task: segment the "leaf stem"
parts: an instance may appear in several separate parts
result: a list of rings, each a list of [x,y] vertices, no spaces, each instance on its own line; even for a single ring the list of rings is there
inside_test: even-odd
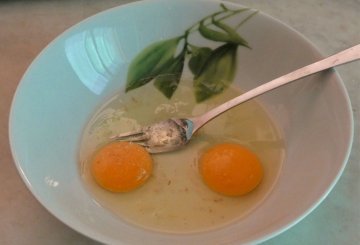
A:
[[[216,20],[217,21],[221,21],[231,17],[239,13],[244,12],[250,10],[250,8],[242,8],[244,9],[233,10],[229,10],[226,12],[232,12],[230,13],[229,14],[222,17]],[[213,17],[215,17],[214,15]]]
[[[188,33],[184,35],[188,35],[195,31],[197,31],[197,29],[193,30],[191,29],[193,29],[199,25],[199,23],[207,19],[222,13],[228,11],[226,10],[223,10],[216,12],[210,15],[204,17],[200,20],[191,26],[187,29],[186,29],[185,33]]]
[[[235,30],[236,30],[249,20],[260,11],[258,10],[255,11],[248,16],[238,24],[235,28]]]
[[[221,14],[226,13],[228,13],[215,21],[221,21],[231,17],[239,13],[251,10],[250,8],[244,8],[235,10],[231,10],[225,7],[225,9],[223,6],[223,10],[216,12],[210,15],[204,17],[196,23],[191,26],[187,29],[186,30],[184,34],[185,42],[187,43],[188,36],[194,32],[198,30],[198,27],[201,22],[206,20],[209,19],[214,18]],[[207,26],[212,25],[211,21],[210,23],[205,24],[205,26]],[[246,18],[251,18],[252,16],[248,17]]]

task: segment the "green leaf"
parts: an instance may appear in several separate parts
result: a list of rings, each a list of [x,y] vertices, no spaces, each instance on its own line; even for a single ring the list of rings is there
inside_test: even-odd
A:
[[[196,78],[201,71],[208,58],[210,57],[212,51],[210,48],[204,47],[198,47],[191,45],[190,44],[191,50],[191,57],[188,64],[191,71],[194,74],[195,78]]]
[[[229,43],[221,46],[213,51],[205,64],[203,69],[199,75],[194,81],[195,95],[197,102],[201,102],[210,98],[213,96],[218,94],[225,90],[230,84],[234,77],[236,65],[236,59],[237,45],[235,44]]]
[[[127,78],[126,92],[144,85],[149,82],[157,76],[163,69],[174,57],[176,51],[180,41],[183,37],[178,37],[170,39],[153,43],[142,51],[134,58],[129,67]]]
[[[217,31],[210,28],[209,28],[204,24],[205,20],[204,20],[199,23],[199,27],[198,29],[200,34],[205,38],[213,41],[222,42],[231,42],[231,40],[228,34],[223,32]]]
[[[247,41],[240,36],[236,31],[235,29],[224,23],[220,21],[215,20],[214,16],[213,18],[212,16],[212,21],[211,23],[222,31],[218,31],[210,28],[208,27],[204,24],[204,20],[200,22],[199,27],[199,33],[204,37],[210,40],[220,42],[232,43],[250,48]]]
[[[220,28],[226,32],[229,36],[229,38],[231,41],[233,43],[244,46],[250,48],[248,42],[244,39],[237,33],[235,29],[224,23],[220,21],[216,21],[213,17],[212,19],[212,23],[216,26]]]
[[[180,54],[170,62],[169,61],[169,66],[165,67],[164,68],[159,75],[155,78],[154,85],[157,89],[161,92],[169,99],[170,99],[176,90],[180,81],[184,65],[185,55],[186,54],[185,49],[184,49],[181,54]]]
[[[229,9],[223,4],[225,3],[221,3],[220,6],[223,10],[228,11]]]

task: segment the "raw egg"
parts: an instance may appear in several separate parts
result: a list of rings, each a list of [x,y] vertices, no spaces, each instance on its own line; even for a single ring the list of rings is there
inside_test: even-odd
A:
[[[251,151],[242,145],[231,143],[221,143],[213,146],[202,154],[199,160],[199,170],[206,185],[216,192],[229,196],[240,196],[248,193],[258,186],[263,176],[263,168],[257,156]]]
[[[91,168],[91,172],[95,180],[100,186],[109,191],[116,192],[127,192],[135,189],[145,183],[152,173],[153,163],[151,156],[143,147],[137,144],[128,142],[114,142],[104,146],[97,151],[93,158]]]
[[[117,218],[147,230],[176,234],[190,233],[207,231],[223,227],[244,217],[260,204],[273,188],[278,178],[282,164],[285,150],[281,135],[262,106],[255,100],[250,101],[215,119],[205,127],[199,133],[188,145],[181,150],[162,154],[150,154],[153,162],[153,167],[151,175],[140,187],[126,193],[116,194],[99,187],[94,177],[93,164],[95,156],[104,146],[110,135],[116,135],[120,133],[135,130],[144,125],[172,117],[202,114],[217,105],[237,96],[242,92],[235,87],[230,86],[223,94],[203,103],[199,104],[189,95],[193,90],[193,79],[183,79],[177,91],[170,101],[165,97],[153,86],[144,87],[129,93],[120,91],[107,99],[92,116],[84,129],[80,144],[79,159],[81,178],[84,182],[84,186],[100,206],[108,210]],[[199,161],[201,156],[210,147],[223,143],[236,143],[241,142],[255,153],[260,160],[264,171],[264,176],[259,185],[250,193],[239,197],[227,196],[214,191],[206,184],[200,173]],[[253,144],[253,142],[265,142],[273,142],[270,149],[268,144]],[[104,179],[113,174],[111,170],[109,175],[103,174]]]

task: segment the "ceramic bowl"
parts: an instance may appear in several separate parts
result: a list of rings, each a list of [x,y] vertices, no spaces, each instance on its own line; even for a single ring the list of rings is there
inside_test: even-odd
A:
[[[78,153],[82,132],[96,109],[117,91],[124,89],[130,63],[137,54],[153,43],[179,36],[188,28],[206,16],[225,9],[237,9],[243,7],[231,3],[212,1],[174,1],[156,0],[136,2],[104,11],[81,22],[63,33],[46,47],[31,64],[20,82],[13,101],[10,117],[10,137],[11,147],[16,166],[26,185],[43,206],[57,218],[75,230],[95,240],[105,243],[144,244],[220,244],[260,242],[277,235],[295,224],[317,207],[335,185],[347,162],[352,141],[353,127],[351,106],[344,86],[336,72],[332,70],[304,79],[262,96],[256,99],[265,107],[284,139],[285,155],[280,174],[274,188],[264,201],[250,214],[231,224],[208,232],[177,234],[153,231],[128,224],[101,207],[93,199],[91,194],[85,189],[78,172]],[[321,58],[319,51],[299,33],[260,11],[238,30],[252,49],[239,49],[237,53],[238,61],[233,84],[245,91],[302,66]],[[206,42],[209,46],[224,42],[242,43],[238,40],[221,40],[217,42]],[[241,22],[242,18],[235,16],[229,25]]]

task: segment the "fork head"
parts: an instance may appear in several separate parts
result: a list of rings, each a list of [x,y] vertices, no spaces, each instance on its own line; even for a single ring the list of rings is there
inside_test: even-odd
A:
[[[188,119],[174,119],[174,118],[158,122],[154,124],[144,127],[140,130],[135,132],[130,132],[118,135],[111,137],[112,140],[121,141],[127,141],[134,142],[141,145],[146,148],[147,151],[151,153],[159,153],[173,151],[178,149],[186,144],[190,139],[192,135],[193,129],[193,122]]]

